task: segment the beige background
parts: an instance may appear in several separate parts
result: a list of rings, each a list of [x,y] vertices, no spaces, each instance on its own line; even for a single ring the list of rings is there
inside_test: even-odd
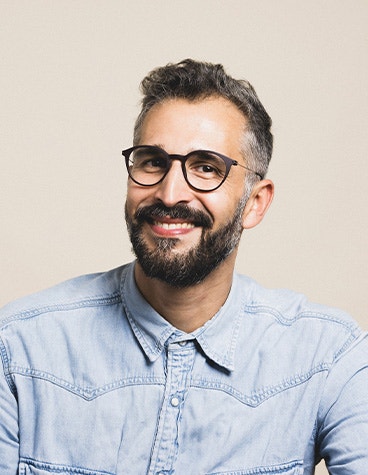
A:
[[[368,267],[366,248],[368,217],[367,209],[368,61],[367,40],[368,4],[367,0],[268,0],[194,0],[178,1],[148,0],[136,1],[110,0],[0,0],[1,95],[0,190],[0,304],[76,275],[115,267],[132,259],[123,218],[126,177],[120,150],[131,145],[132,126],[139,104],[138,82],[153,67],[189,57],[223,63],[231,75],[251,80],[274,122],[275,150],[269,175],[276,183],[276,197],[267,217],[261,226],[244,234],[237,269],[252,276],[267,286],[293,288],[320,302],[344,308],[355,316],[364,328],[368,330]]]

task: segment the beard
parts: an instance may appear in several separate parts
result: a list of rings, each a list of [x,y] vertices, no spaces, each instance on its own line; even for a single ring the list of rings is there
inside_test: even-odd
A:
[[[160,203],[140,208],[134,215],[134,221],[128,214],[126,205],[125,207],[125,217],[133,251],[146,276],[150,278],[156,278],[176,288],[183,288],[195,285],[201,282],[227,258],[238,246],[242,232],[242,215],[247,199],[246,193],[240,200],[234,213],[230,220],[216,231],[211,231],[213,220],[209,215],[201,211],[192,209],[184,204],[178,204],[170,208]],[[158,237],[154,238],[155,248],[151,250],[144,239],[143,226],[146,222],[153,223],[153,216],[155,220],[161,217],[188,219],[197,226],[202,226],[202,232],[199,243],[191,249],[180,253],[175,251],[175,247],[179,239]]]

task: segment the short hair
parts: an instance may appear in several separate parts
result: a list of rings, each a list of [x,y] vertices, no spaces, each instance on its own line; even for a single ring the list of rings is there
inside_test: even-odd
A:
[[[272,155],[273,137],[270,129],[272,122],[251,84],[245,80],[237,80],[228,75],[221,64],[215,64],[187,59],[176,64],[170,63],[165,66],[154,69],[144,78],[141,84],[141,90],[143,94],[142,108],[134,126],[134,145],[139,143],[143,121],[152,107],[168,99],[185,99],[189,101],[194,101],[214,96],[224,97],[233,103],[243,114],[248,120],[243,139],[242,151],[247,165],[263,177],[265,176]]]

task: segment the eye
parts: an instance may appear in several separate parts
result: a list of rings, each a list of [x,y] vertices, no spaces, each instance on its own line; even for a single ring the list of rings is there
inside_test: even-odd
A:
[[[142,166],[147,169],[152,168],[166,168],[166,161],[161,157],[154,157],[146,159],[143,163]]]
[[[206,179],[218,177],[223,177],[226,171],[226,167],[224,162],[220,157],[213,153],[201,151],[196,151],[189,156],[186,164],[188,173],[195,175],[201,178]]]
[[[144,149],[137,149],[131,158],[131,161],[133,169],[143,171],[146,173],[162,172],[161,171],[167,169],[167,161],[166,157],[155,151]]]
[[[207,163],[203,164],[198,164],[196,168],[197,168],[198,172],[205,174],[210,173],[218,173],[218,170],[216,169],[211,165]]]

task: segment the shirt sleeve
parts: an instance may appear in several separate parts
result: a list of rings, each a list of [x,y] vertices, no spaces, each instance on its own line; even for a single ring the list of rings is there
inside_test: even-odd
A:
[[[0,475],[14,475],[18,474],[19,456],[18,417],[18,407],[16,398],[8,384],[4,369],[4,350],[2,347],[0,337],[0,351],[2,352],[3,360],[0,357]]]
[[[319,414],[319,431],[318,438],[319,456],[324,459],[328,470],[331,475],[363,474],[367,472],[368,462],[368,338],[366,334],[348,351],[339,357],[329,373],[321,402]]]

